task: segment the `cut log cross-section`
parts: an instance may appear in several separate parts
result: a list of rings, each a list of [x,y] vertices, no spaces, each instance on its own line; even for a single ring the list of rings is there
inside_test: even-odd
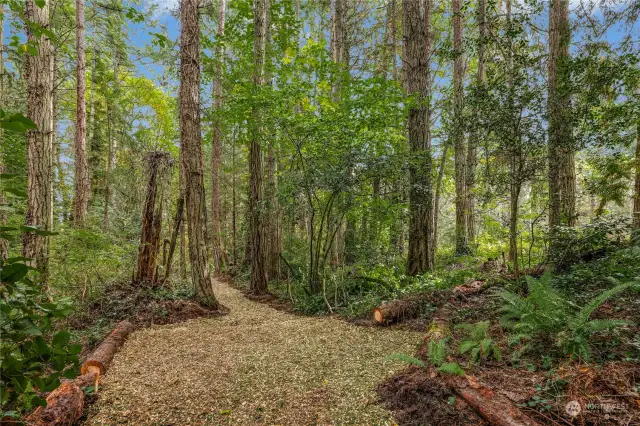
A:
[[[81,376],[63,383],[46,398],[47,403],[46,407],[39,407],[27,417],[27,424],[31,426],[71,426],[82,416],[84,405],[84,396],[83,387],[94,385],[97,392],[99,379],[106,371],[115,354],[135,327],[129,321],[122,321],[88,358],[81,367]]]
[[[117,350],[120,348],[130,333],[133,331],[134,327],[129,321],[121,321],[111,333],[94,351],[83,364],[81,368],[81,374],[84,375],[91,372],[97,372],[100,376],[104,375]]]
[[[378,324],[391,324],[397,322],[401,322],[406,319],[414,318],[420,315],[423,309],[423,304],[420,300],[400,299],[387,304],[382,305],[374,309],[373,313],[374,321]]]

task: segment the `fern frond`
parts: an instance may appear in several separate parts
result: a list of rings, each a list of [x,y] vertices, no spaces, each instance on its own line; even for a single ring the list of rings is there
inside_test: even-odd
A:
[[[592,320],[587,323],[586,327],[589,331],[594,332],[609,330],[619,327],[619,326],[628,325],[629,323],[628,321],[620,320],[608,320]]]
[[[443,363],[438,369],[438,371],[447,374],[454,375],[465,376],[465,373],[463,369],[456,363]]]
[[[581,324],[587,323],[592,313],[608,299],[618,294],[623,292],[631,287],[636,286],[638,282],[632,281],[625,283],[619,284],[612,288],[603,292],[581,309],[572,321],[572,325],[577,327]]]
[[[414,365],[420,366],[418,367],[426,368],[426,364],[419,359],[409,355],[401,353],[394,353],[384,358],[386,360],[399,361],[409,364]]]
[[[471,341],[463,341],[459,346],[457,351],[461,354],[468,352],[472,349],[477,346],[477,342]]]

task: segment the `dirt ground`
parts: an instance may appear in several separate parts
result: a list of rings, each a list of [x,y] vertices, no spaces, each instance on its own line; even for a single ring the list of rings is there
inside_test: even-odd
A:
[[[406,330],[360,327],[335,318],[296,316],[247,299],[237,290],[218,282],[215,289],[221,303],[230,309],[230,314],[221,317],[193,319],[179,324],[152,327],[136,331],[117,355],[105,378],[97,402],[90,407],[86,422],[90,425],[200,425],[245,424],[317,425],[328,424],[395,424],[388,410],[379,405],[376,386],[405,366],[384,358],[395,352],[414,354],[423,337],[423,333]]]

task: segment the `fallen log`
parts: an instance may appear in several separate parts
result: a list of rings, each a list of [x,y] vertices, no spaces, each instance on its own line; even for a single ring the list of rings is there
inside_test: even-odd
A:
[[[97,372],[92,372],[87,374],[80,376],[74,380],[64,382],[45,399],[47,403],[46,407],[39,407],[26,418],[26,424],[33,426],[72,426],[82,415],[84,407],[84,393],[82,388],[94,384],[98,377]]]
[[[117,350],[120,348],[130,333],[133,331],[134,327],[129,321],[121,321],[111,333],[94,351],[83,364],[81,368],[81,376],[91,372],[97,372],[100,376],[104,375]]]
[[[413,299],[401,299],[379,306],[373,310],[373,319],[377,324],[386,325],[399,322],[419,316],[423,312],[424,301]]]
[[[440,374],[439,376],[450,388],[492,425],[497,426],[539,426],[537,422],[525,414],[509,399],[505,396],[498,393],[486,385],[477,380],[474,376],[468,375],[463,377]]]
[[[453,292],[455,294],[466,296],[479,293],[483,290],[483,287],[486,281],[483,279],[479,279],[477,280],[473,280],[461,285],[454,287]]]
[[[507,397],[497,392],[471,375],[459,376],[442,373],[433,368],[429,368],[431,378],[439,378],[445,384],[468,405],[476,411],[493,426],[540,426],[537,422],[525,414]],[[429,326],[428,331],[418,352],[418,356],[422,359],[427,359],[429,343],[438,341],[449,336],[450,330],[444,320],[435,317]]]
[[[34,426],[71,426],[82,416],[84,405],[84,394],[82,388],[93,384],[97,393],[100,377],[105,374],[108,367],[115,354],[127,337],[135,329],[129,321],[121,321],[110,334],[94,351],[81,366],[81,375],[75,379],[65,381],[46,398],[47,407],[39,407],[27,417],[27,424]]]

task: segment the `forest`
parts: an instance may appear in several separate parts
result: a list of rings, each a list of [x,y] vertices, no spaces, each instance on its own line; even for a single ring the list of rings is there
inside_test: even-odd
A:
[[[0,0],[0,425],[263,425],[640,425],[640,0]]]

